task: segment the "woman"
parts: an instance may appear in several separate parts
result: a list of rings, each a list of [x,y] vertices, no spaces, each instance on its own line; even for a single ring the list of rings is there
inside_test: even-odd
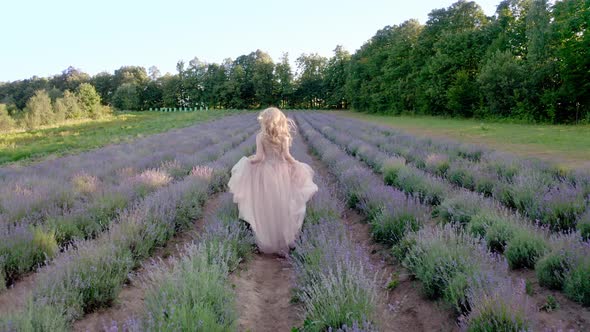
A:
[[[268,108],[261,112],[258,118],[261,128],[256,138],[256,154],[248,158],[244,157],[233,167],[231,176],[228,186],[234,197],[234,202],[238,204],[240,218],[249,223],[256,237],[257,244],[260,250],[265,253],[285,253],[294,242],[299,232],[304,219],[307,201],[317,192],[318,188],[313,181],[313,171],[307,164],[299,162],[292,157],[289,150],[292,142],[291,132],[294,127],[293,121],[289,119],[277,108]]]

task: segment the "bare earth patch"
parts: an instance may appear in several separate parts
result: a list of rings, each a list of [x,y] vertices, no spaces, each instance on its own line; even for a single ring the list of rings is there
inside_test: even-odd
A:
[[[26,304],[28,298],[37,282],[38,273],[31,273],[23,277],[7,289],[0,294],[0,315],[5,315],[18,312],[23,310]]]
[[[293,285],[293,270],[288,260],[274,255],[257,254],[243,266],[243,269],[236,272],[229,278],[234,286],[237,297],[236,301],[240,317],[238,322],[240,331],[272,332],[277,331],[290,331],[294,327],[302,325],[298,307],[291,302],[291,293]]]
[[[586,308],[566,298],[562,292],[550,290],[540,286],[534,272],[530,270],[513,271],[514,276],[530,281],[532,286],[533,293],[530,299],[535,310],[534,314],[537,325],[532,327],[534,331],[590,331],[590,308]],[[557,300],[558,308],[550,311],[542,310],[543,305],[546,304],[548,296],[552,296]]]

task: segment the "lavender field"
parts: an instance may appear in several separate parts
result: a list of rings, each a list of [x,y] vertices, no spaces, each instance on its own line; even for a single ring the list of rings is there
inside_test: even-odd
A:
[[[331,114],[303,111],[289,113],[298,126],[292,148],[293,157],[312,166],[320,190],[308,204],[302,232],[293,250],[284,258],[257,253],[251,230],[238,218],[238,210],[226,190],[231,168],[242,156],[253,154],[258,126],[255,114],[234,115],[132,141],[23,167],[0,167],[0,331],[518,331],[585,331],[590,330],[590,173],[583,170],[567,171],[548,163],[518,157],[479,146],[412,136],[396,130]]]

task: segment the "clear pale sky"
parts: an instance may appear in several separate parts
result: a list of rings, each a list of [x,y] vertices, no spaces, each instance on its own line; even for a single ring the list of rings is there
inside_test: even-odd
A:
[[[185,1],[177,0],[153,1],[103,0],[99,1],[69,0],[4,0],[1,7],[3,29],[0,54],[0,81],[9,81],[37,76],[48,76],[57,74],[71,65],[93,75],[102,71],[112,72],[123,65],[156,66],[163,72],[174,72],[177,61],[182,59],[187,62],[195,56],[204,61],[220,63],[224,58],[233,58],[260,49],[268,53],[277,61],[283,52],[288,52],[292,63],[301,53],[317,53],[329,57],[336,45],[341,44],[352,53],[384,26],[398,24],[413,17],[424,23],[431,9],[449,7],[455,0],[402,1],[384,0],[300,0],[296,1],[266,0],[261,1],[233,0]],[[476,0],[488,16],[492,15],[501,0]]]

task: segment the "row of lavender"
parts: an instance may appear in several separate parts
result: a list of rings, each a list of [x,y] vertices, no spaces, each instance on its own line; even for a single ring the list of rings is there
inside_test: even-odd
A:
[[[138,157],[139,164],[128,164],[122,169],[112,168],[110,173],[101,173],[107,177],[114,176],[109,183],[95,176],[93,172],[103,171],[104,168],[79,169],[86,175],[74,175],[69,183],[69,190],[83,189],[78,191],[78,202],[73,209],[67,211],[63,210],[55,214],[44,212],[38,215],[33,207],[27,217],[28,221],[0,223],[2,231],[0,238],[0,279],[4,280],[3,284],[10,284],[26,273],[55,256],[59,250],[72,243],[73,239],[91,239],[109,227],[111,221],[116,219],[119,213],[135,201],[174,181],[178,181],[188,175],[192,165],[203,163],[220,156],[225,151],[242,142],[254,132],[253,121],[244,121],[244,117],[228,118],[229,125],[218,121],[209,125],[186,129],[182,132],[187,142],[177,144],[179,151],[168,145],[167,160],[157,163],[151,156],[148,164],[161,167],[155,169],[149,168],[137,174],[129,169],[140,169],[146,165],[144,157]],[[236,121],[240,122],[242,131],[235,132]],[[54,204],[49,196],[44,203],[48,205]],[[155,156],[164,157],[155,149]],[[173,133],[171,139],[180,138]],[[24,182],[28,176],[23,174]],[[115,162],[117,166],[121,166],[120,162]],[[82,184],[81,178],[87,179]],[[139,145],[145,144],[140,140]],[[39,198],[36,203],[42,202]],[[35,221],[31,223],[33,216]]]
[[[301,236],[296,242],[295,247],[290,257],[296,275],[295,298],[303,304],[304,325],[298,330],[303,331],[377,331],[377,278],[368,259],[367,253],[349,239],[346,228],[341,219],[342,205],[330,191],[324,179],[316,174],[314,181],[318,184],[319,190],[308,205]],[[292,147],[292,152],[295,158],[308,164],[312,163],[311,157],[306,152],[304,143],[297,137]]]
[[[344,118],[318,115],[313,117],[335,124],[355,136],[387,153],[403,157],[408,164],[436,176],[441,177],[456,185],[489,197],[493,197],[507,207],[518,211],[529,218],[537,221],[555,231],[579,229],[587,240],[590,236],[590,208],[588,201],[590,194],[590,172],[580,170],[566,171],[553,165],[536,160],[517,159],[508,154],[490,150],[485,150],[476,146],[447,142],[435,142],[430,139],[418,139],[412,136],[399,133],[393,129]]]
[[[238,316],[235,303],[235,294],[228,279],[229,274],[237,268],[238,264],[248,258],[252,253],[254,246],[253,234],[239,221],[237,209],[229,194],[224,194],[219,205],[207,219],[204,229],[197,240],[186,247],[182,255],[171,263],[171,269],[161,262],[150,267],[150,274],[146,281],[149,286],[144,301],[145,312],[142,316],[130,319],[122,326],[115,324],[105,327],[106,331],[236,331]]]
[[[442,299],[457,309],[463,327],[472,331],[521,330],[530,329],[534,324],[532,316],[527,313],[529,309],[523,283],[513,281],[507,273],[507,265],[505,261],[487,250],[486,245],[451,225],[441,226],[434,226],[427,223],[428,207],[421,204],[418,200],[388,186],[365,166],[324,137],[311,126],[302,115],[298,115],[297,120],[303,135],[317,154],[328,166],[330,171],[337,179],[340,187],[350,206],[357,209],[369,220],[375,240],[390,243],[392,238],[399,244],[394,247],[398,257],[422,283],[425,295],[433,299]]]
[[[252,135],[250,138],[208,165],[195,165],[190,175],[182,180],[161,188],[125,210],[103,235],[94,240],[82,240],[76,242],[74,248],[61,255],[52,263],[39,272],[38,282],[24,311],[7,317],[2,317],[0,325],[6,330],[67,330],[71,322],[98,308],[110,305],[114,301],[128,277],[129,273],[151,254],[155,248],[162,245],[176,233],[192,224],[202,213],[202,205],[212,193],[224,187],[231,167],[241,157],[252,152],[255,140]]]
[[[467,229],[473,236],[482,238],[490,250],[505,256],[511,268],[535,268],[540,284],[552,289],[564,290],[570,298],[585,305],[590,305],[590,286],[584,280],[590,280],[590,244],[582,239],[579,232],[571,232],[564,234],[551,234],[544,229],[536,226],[491,200],[469,191],[456,189],[441,178],[431,176],[418,169],[404,163],[403,159],[383,153],[373,146],[355,138],[354,127],[340,127],[337,120],[313,116],[313,126],[320,130],[330,139],[383,175],[385,182],[398,188],[407,194],[415,196],[423,202],[436,206],[435,211],[443,221],[454,224]],[[399,231],[396,237],[387,240],[391,243],[397,243],[402,235]]]

